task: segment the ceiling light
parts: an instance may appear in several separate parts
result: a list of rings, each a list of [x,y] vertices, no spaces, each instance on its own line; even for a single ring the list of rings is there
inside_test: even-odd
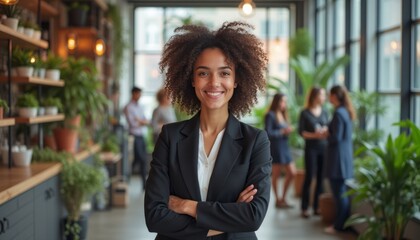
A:
[[[250,17],[254,15],[255,14],[255,10],[256,6],[252,0],[243,0],[238,6],[240,14],[245,17]]]

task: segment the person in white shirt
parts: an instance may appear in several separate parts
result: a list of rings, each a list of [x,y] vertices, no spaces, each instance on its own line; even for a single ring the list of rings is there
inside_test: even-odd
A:
[[[134,153],[134,158],[132,164],[132,172],[134,172],[137,165],[139,166],[139,174],[142,179],[143,189],[144,191],[147,175],[147,157],[145,135],[147,132],[147,126],[149,122],[145,116],[143,107],[139,104],[139,100],[141,96],[142,89],[137,87],[133,87],[131,93],[131,99],[129,103],[125,106],[124,111],[129,127],[129,133],[134,136],[134,147],[133,145]]]
[[[161,71],[166,73],[165,87],[176,104],[188,114],[194,116],[188,120],[164,125],[154,149],[152,162],[145,193],[145,212],[146,224],[150,232],[157,232],[156,239],[163,240],[181,239],[186,240],[209,239],[216,240],[257,239],[255,232],[260,226],[265,216],[269,204],[271,183],[270,179],[271,169],[270,143],[266,132],[241,122],[236,118],[250,112],[251,108],[257,101],[257,93],[265,88],[265,72],[267,57],[260,41],[252,34],[247,31],[253,26],[240,22],[225,23],[219,30],[211,31],[206,27],[195,25],[186,25],[177,29],[175,34],[165,46],[160,64]]]

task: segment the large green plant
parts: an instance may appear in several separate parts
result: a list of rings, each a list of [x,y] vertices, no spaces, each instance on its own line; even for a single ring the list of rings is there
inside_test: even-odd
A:
[[[351,225],[361,223],[368,223],[367,229],[360,235],[360,239],[382,239],[383,234],[386,239],[390,239],[397,240],[402,239],[406,225],[415,213],[419,211],[420,203],[420,129],[412,122],[408,120],[400,122],[395,125],[409,129],[409,133],[404,132],[394,138],[390,134],[385,144],[383,147],[370,145],[366,143],[360,151],[370,153],[374,158],[370,161],[365,161],[361,163],[356,176],[356,187],[348,192],[354,196],[355,203],[368,202],[373,211],[373,216],[354,215],[347,221],[346,225]]]
[[[107,104],[107,98],[101,91],[101,83],[97,77],[97,71],[95,65],[91,60],[84,58],[80,58],[78,59],[70,57],[68,58],[61,71],[61,77],[65,80],[65,85],[62,90],[58,95],[61,99],[63,106],[63,110],[67,118],[72,118],[80,114],[85,121],[89,117],[92,119],[99,120],[103,118]]]

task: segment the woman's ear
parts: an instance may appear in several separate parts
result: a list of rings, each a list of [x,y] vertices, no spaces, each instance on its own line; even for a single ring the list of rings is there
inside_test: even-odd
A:
[[[235,81],[234,88],[236,88],[238,84],[237,85],[237,81],[236,83]]]

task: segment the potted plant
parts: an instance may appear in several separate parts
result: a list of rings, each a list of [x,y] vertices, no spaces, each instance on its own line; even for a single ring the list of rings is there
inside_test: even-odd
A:
[[[33,63],[34,55],[32,51],[24,49],[18,48],[14,48],[12,51],[12,65],[16,72],[17,76],[28,77],[32,77],[33,75],[34,68],[33,67]]]
[[[50,52],[47,57],[47,58],[45,62],[46,73],[45,74],[45,78],[56,81],[60,79],[61,67],[63,63],[63,59],[60,57]]]
[[[62,104],[60,99],[55,97],[48,97],[42,100],[42,106],[46,107],[45,108],[45,114],[48,115],[54,115],[58,114],[58,112],[62,110]]]
[[[6,16],[8,18],[2,19],[2,24],[3,24],[13,29],[13,30],[17,30],[17,27],[19,22],[19,18],[21,11],[20,7],[15,4],[16,5],[8,5],[0,4],[0,13]]]
[[[67,211],[67,216],[64,222],[64,235],[69,239],[85,239],[87,231],[87,217],[81,214],[81,204],[94,194],[103,190],[103,175],[99,169],[81,162],[77,161],[72,158],[67,158],[67,160],[62,161],[61,182],[60,192],[65,208]]]
[[[70,5],[68,7],[68,25],[71,27],[81,27],[86,26],[87,16],[89,10],[89,6],[87,4],[80,1],[72,1]]]
[[[8,112],[9,108],[7,103],[8,102],[2,99],[0,99],[0,119],[3,119],[4,115]]]
[[[373,216],[369,215],[355,214],[347,221],[346,226],[362,223],[367,223],[367,228],[360,236],[361,239],[382,239],[380,235],[387,239],[399,240],[403,238],[405,228],[408,222],[418,210],[420,205],[420,129],[412,122],[408,120],[393,124],[410,130],[403,132],[394,138],[389,134],[384,146],[375,146],[366,143],[357,153],[363,152],[369,154],[374,158],[372,160],[359,163],[359,168],[355,177],[356,181],[352,190],[348,191],[353,197],[355,204],[369,204],[372,210]]]
[[[35,57],[34,68],[35,73],[34,76],[39,78],[43,79],[45,78],[46,70],[46,65],[45,61],[44,61],[40,58],[39,57]]]
[[[101,121],[105,114],[105,108],[107,105],[107,98],[100,90],[101,83],[97,77],[97,72],[94,62],[85,58],[80,58],[78,59],[70,57],[67,60],[62,70],[62,77],[65,82],[65,86],[59,90],[56,96],[60,97],[63,105],[63,111],[66,117],[65,126],[55,129],[54,133],[57,143],[58,149],[72,152],[76,152],[76,144],[78,136],[77,131],[80,126],[80,122],[82,121],[88,124],[92,118],[96,121]]]
[[[18,108],[19,116],[22,117],[28,117],[26,118],[35,117],[37,114],[37,109],[39,105],[38,101],[34,95],[30,93],[26,93],[19,96],[18,96],[17,100],[16,105]]]

